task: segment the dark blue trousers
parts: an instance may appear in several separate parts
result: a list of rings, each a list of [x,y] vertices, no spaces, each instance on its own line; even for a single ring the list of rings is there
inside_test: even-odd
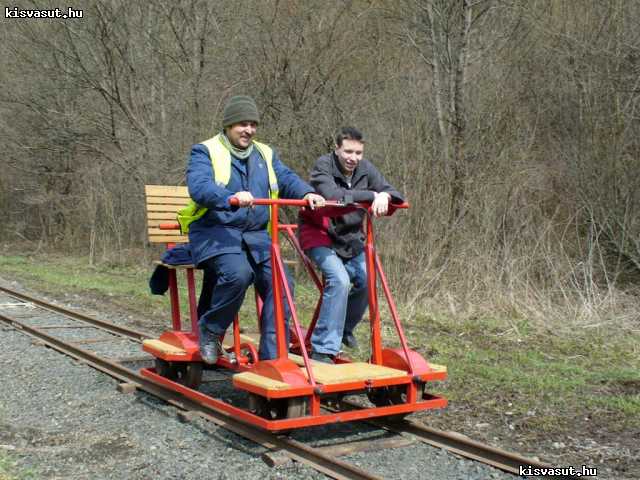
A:
[[[261,336],[259,350],[259,356],[261,360],[277,358],[274,309],[273,302],[272,272],[270,259],[260,263],[255,263],[249,252],[223,254],[207,259],[198,266],[204,270],[204,280],[198,307],[199,321],[199,326],[207,329],[217,335],[223,335],[232,323],[244,300],[247,289],[253,283],[264,303],[261,319]],[[287,347],[289,343],[288,321],[290,312],[283,292],[283,302],[285,309],[285,329],[287,336]],[[294,286],[289,274],[285,272],[292,295]]]

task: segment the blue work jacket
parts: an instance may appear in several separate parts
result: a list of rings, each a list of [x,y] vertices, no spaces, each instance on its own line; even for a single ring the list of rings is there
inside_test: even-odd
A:
[[[256,198],[269,198],[269,181],[266,163],[256,147],[247,160],[241,160],[231,155],[231,176],[226,187],[217,185],[207,147],[201,144],[195,144],[192,148],[186,175],[188,189],[191,197],[196,203],[209,208],[205,215],[191,224],[189,228],[189,237],[194,263],[198,264],[207,259],[225,253],[239,253],[243,251],[243,240],[254,261],[260,263],[270,258],[271,239],[266,229],[269,221],[269,206],[255,206],[251,208],[239,208],[230,206],[229,199],[235,192],[248,191]],[[274,150],[272,163],[277,178],[280,198],[298,199],[315,190],[281,162]]]

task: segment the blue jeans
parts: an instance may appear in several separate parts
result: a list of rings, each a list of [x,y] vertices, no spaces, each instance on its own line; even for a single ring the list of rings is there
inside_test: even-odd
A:
[[[200,267],[204,269],[204,282],[198,307],[199,319],[199,327],[208,329],[215,334],[220,336],[224,335],[242,305],[248,287],[253,283],[264,303],[260,320],[261,332],[259,351],[260,360],[275,359],[277,355],[273,298],[271,259],[256,264],[248,253],[243,252],[223,254],[210,258],[201,263]],[[288,319],[291,314],[283,291],[283,301],[285,312],[285,319],[286,345],[289,345]],[[294,290],[290,276],[285,272],[292,295]]]
[[[352,334],[355,327],[362,317],[368,305],[367,278],[364,251],[352,259],[342,259],[329,247],[315,247],[306,252],[323,273],[325,281],[322,303],[316,325],[311,338],[313,351],[333,355],[340,351],[343,334]]]

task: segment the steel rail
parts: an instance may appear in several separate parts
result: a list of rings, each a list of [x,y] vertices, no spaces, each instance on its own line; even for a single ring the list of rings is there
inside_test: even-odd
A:
[[[369,473],[355,466],[332,457],[292,439],[273,434],[241,422],[226,414],[213,409],[202,403],[189,399],[170,389],[162,386],[119,364],[98,356],[73,344],[67,343],[23,322],[0,313],[0,320],[38,339],[48,346],[86,364],[123,382],[134,384],[136,388],[147,392],[182,410],[193,412],[219,426],[270,449],[283,450],[292,458],[332,478],[340,480],[381,480],[381,477]]]
[[[4,293],[15,298],[37,305],[47,310],[66,315],[72,318],[86,322],[98,328],[139,341],[154,337],[150,334],[142,332],[132,329],[96,319],[82,313],[56,305],[28,295],[0,286],[0,292]]]
[[[531,467],[543,469],[553,469],[553,466],[532,458],[522,456],[516,453],[506,451],[474,440],[462,434],[455,432],[449,432],[436,429],[410,419],[405,419],[398,421],[379,419],[372,419],[367,422],[390,431],[401,434],[411,434],[418,440],[430,445],[453,453],[494,467],[504,471],[518,475],[520,474],[520,467]],[[359,404],[348,401],[341,402],[350,408],[362,408]],[[576,479],[581,477],[568,475],[556,477],[566,479]]]

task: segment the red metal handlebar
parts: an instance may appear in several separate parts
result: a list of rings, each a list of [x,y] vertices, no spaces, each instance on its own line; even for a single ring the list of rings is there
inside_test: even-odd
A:
[[[280,205],[304,207],[309,206],[309,201],[302,199],[271,199],[253,198],[253,205]],[[325,207],[347,207],[360,206],[364,208],[369,208],[370,204],[369,202],[362,202],[350,204],[345,204],[339,201],[325,200]],[[399,208],[404,209],[409,208],[409,202],[404,202],[400,204],[395,204],[391,203],[390,205],[397,209]],[[238,206],[239,200],[235,197],[231,197],[229,201],[231,206]]]
[[[262,199],[258,198],[253,200],[253,205],[281,205],[303,207],[308,207],[309,205],[308,200],[298,199]],[[349,204],[345,204],[339,201],[326,200],[325,203],[325,207],[352,208],[356,207],[369,208],[370,204],[364,202]],[[161,230],[176,230],[180,229],[180,225],[176,222],[164,222],[159,224],[158,228]],[[401,204],[389,204],[395,209],[399,208],[404,209],[409,208],[409,203],[405,202]],[[230,200],[230,205],[234,206],[238,206],[239,200],[233,196]]]
[[[161,230],[178,230],[181,228],[180,227],[179,223],[175,222],[163,222],[165,223],[160,223],[158,227]]]
[[[309,201],[302,199],[279,199],[253,198],[253,205],[275,205],[292,206],[305,207],[309,206]],[[327,206],[339,207],[345,205],[341,202],[335,201],[326,201],[325,204]],[[229,200],[231,206],[238,206],[239,200],[235,197],[231,197]]]

